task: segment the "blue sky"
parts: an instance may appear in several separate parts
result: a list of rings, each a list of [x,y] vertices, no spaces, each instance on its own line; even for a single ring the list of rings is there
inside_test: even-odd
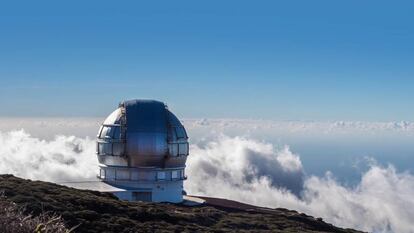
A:
[[[180,117],[220,117],[304,120],[364,120],[369,121],[414,120],[412,101],[414,97],[414,3],[407,1],[327,1],[152,1],[148,3],[136,1],[12,1],[0,3],[0,116],[36,117],[49,116],[106,116],[122,99],[137,98],[152,98],[165,101]]]

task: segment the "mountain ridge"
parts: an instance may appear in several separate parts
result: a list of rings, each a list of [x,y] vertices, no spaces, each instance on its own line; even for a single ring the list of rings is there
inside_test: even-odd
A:
[[[16,177],[12,175],[0,175],[0,192],[3,192],[7,199],[15,203],[20,207],[24,209],[25,213],[35,216],[46,212],[61,216],[68,228],[76,227],[75,232],[86,232],[90,233],[97,232],[335,232],[352,233],[360,231],[339,228],[325,222],[320,218],[315,218],[296,211],[279,208],[274,209],[255,206],[225,199],[209,197],[199,197],[207,201],[203,204],[198,206],[186,206],[182,204],[131,202],[118,200],[115,196],[109,193],[102,193],[95,191],[75,189],[53,183],[40,181],[33,181]]]

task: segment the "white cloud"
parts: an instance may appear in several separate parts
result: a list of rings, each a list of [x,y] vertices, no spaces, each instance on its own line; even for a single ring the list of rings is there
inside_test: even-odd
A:
[[[98,131],[101,122],[103,122],[104,118],[100,119],[101,118],[0,118],[0,130],[4,132],[23,129],[29,133],[33,136],[38,138],[50,140],[54,139],[55,135],[73,135],[79,137],[95,137]]]
[[[261,206],[272,207],[282,207],[299,210],[315,216],[321,216],[327,221],[340,226],[354,228],[374,232],[394,232],[409,233],[414,231],[414,176],[409,173],[398,173],[393,166],[382,167],[372,162],[370,169],[363,175],[359,184],[353,187],[349,187],[339,184],[333,177],[332,173],[328,172],[324,177],[313,176],[304,178],[300,159],[286,147],[281,150],[274,150],[272,145],[242,138],[232,138],[221,136],[203,147],[193,146],[189,159],[187,172],[189,179],[185,187],[190,194],[213,196],[237,200]],[[304,180],[298,195],[297,182]]]
[[[380,132],[396,132],[414,135],[414,123],[405,121],[395,122],[373,122],[351,121],[283,121],[261,120],[235,119],[185,119],[184,122],[187,128],[191,129],[206,128],[212,130],[229,131],[233,130],[248,131],[254,131],[259,130],[288,133],[295,133],[340,134],[365,133],[374,134]]]
[[[225,136],[220,136],[216,141],[212,141],[201,147],[196,145],[191,145],[191,155],[188,159],[187,172],[190,178],[187,186],[191,192],[199,193],[200,191],[206,189],[204,182],[206,180],[210,180],[214,181],[219,180],[233,186],[237,186],[241,187],[245,185],[249,186],[250,184],[255,183],[262,179],[264,182],[268,182],[271,187],[277,187],[290,190],[294,193],[299,194],[303,186],[303,176],[302,165],[298,156],[292,154],[287,147],[279,151],[275,151],[271,144],[262,143],[238,137],[234,138],[230,138]]]
[[[77,179],[87,179],[96,176],[97,168],[97,160],[95,154],[95,149],[94,142],[88,138],[82,139],[72,136],[56,136],[55,139],[48,141],[35,138],[31,136],[23,130],[4,133],[0,131],[0,174],[9,173],[20,177],[43,180],[54,181],[69,181]]]
[[[223,133],[234,136],[249,135],[256,137],[281,136],[308,137],[334,136],[349,135],[354,136],[373,137],[384,134],[388,135],[392,134],[414,136],[414,123],[405,121],[393,122],[372,122],[350,121],[285,121],[263,120],[235,119],[204,119],[184,119],[182,120],[186,128],[190,133],[191,139],[197,140],[211,133],[215,135],[219,133]],[[53,139],[53,136],[58,134],[69,135],[74,135],[80,137],[95,137],[100,124],[105,118],[100,118],[0,118],[0,130],[4,132],[22,129],[36,137],[48,139]]]
[[[414,176],[408,172],[399,172],[391,165],[383,167],[375,163],[370,163],[370,168],[362,176],[358,184],[350,187],[336,181],[333,174],[329,172],[323,177],[307,176],[299,156],[287,147],[276,148],[272,144],[261,141],[253,140],[249,137],[231,137],[222,135],[219,127],[242,127],[249,128],[246,122],[229,121],[217,123],[208,119],[208,127],[205,122],[202,127],[216,129],[216,133],[195,139],[196,144],[191,144],[191,154],[188,160],[186,172],[189,178],[185,184],[186,191],[191,194],[213,196],[227,198],[262,206],[273,207],[281,207],[298,210],[314,216],[322,217],[328,222],[341,226],[376,232],[398,232],[405,233],[414,232]],[[22,130],[16,131],[0,132],[0,173],[10,173],[20,177],[50,181],[61,181],[91,179],[97,174],[97,163],[94,140],[72,136],[58,136],[45,140],[32,136]],[[292,123],[286,122],[286,126],[279,125],[291,130],[305,130],[311,128],[313,123]],[[387,126],[381,125],[382,131],[387,130],[410,132],[412,124],[403,124],[397,127],[393,124]],[[370,130],[373,126],[356,123],[351,126],[346,126],[347,122],[336,125],[326,124],[335,128],[342,127],[356,127],[362,130]],[[92,122],[83,124],[79,123],[73,124],[73,128],[83,127],[94,128],[93,135],[96,130]],[[268,130],[269,124],[257,124],[255,130]],[[53,128],[55,123],[46,123],[42,127]]]

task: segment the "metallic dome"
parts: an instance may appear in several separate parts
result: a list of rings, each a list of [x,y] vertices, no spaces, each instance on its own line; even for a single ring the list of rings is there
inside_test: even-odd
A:
[[[108,116],[101,126],[97,136],[97,154],[99,162],[103,165],[112,166],[141,167],[157,167],[162,168],[185,167],[186,159],[189,153],[188,138],[184,127],[174,114],[170,112],[165,104],[161,102],[153,100],[128,100],[119,104],[119,107]]]

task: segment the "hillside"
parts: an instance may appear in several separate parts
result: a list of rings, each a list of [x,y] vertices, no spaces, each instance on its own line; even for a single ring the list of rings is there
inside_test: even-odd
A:
[[[78,226],[74,232],[229,232],[233,231],[242,232],[358,232],[353,230],[340,229],[315,218],[291,210],[262,208],[227,200],[215,198],[206,198],[207,203],[201,206],[190,207],[178,204],[129,202],[119,200],[111,194],[92,191],[86,191],[70,188],[52,183],[27,180],[8,175],[0,175],[0,192],[4,192],[5,197],[24,209],[25,213],[36,216],[45,212],[53,213],[62,216],[67,228]]]

